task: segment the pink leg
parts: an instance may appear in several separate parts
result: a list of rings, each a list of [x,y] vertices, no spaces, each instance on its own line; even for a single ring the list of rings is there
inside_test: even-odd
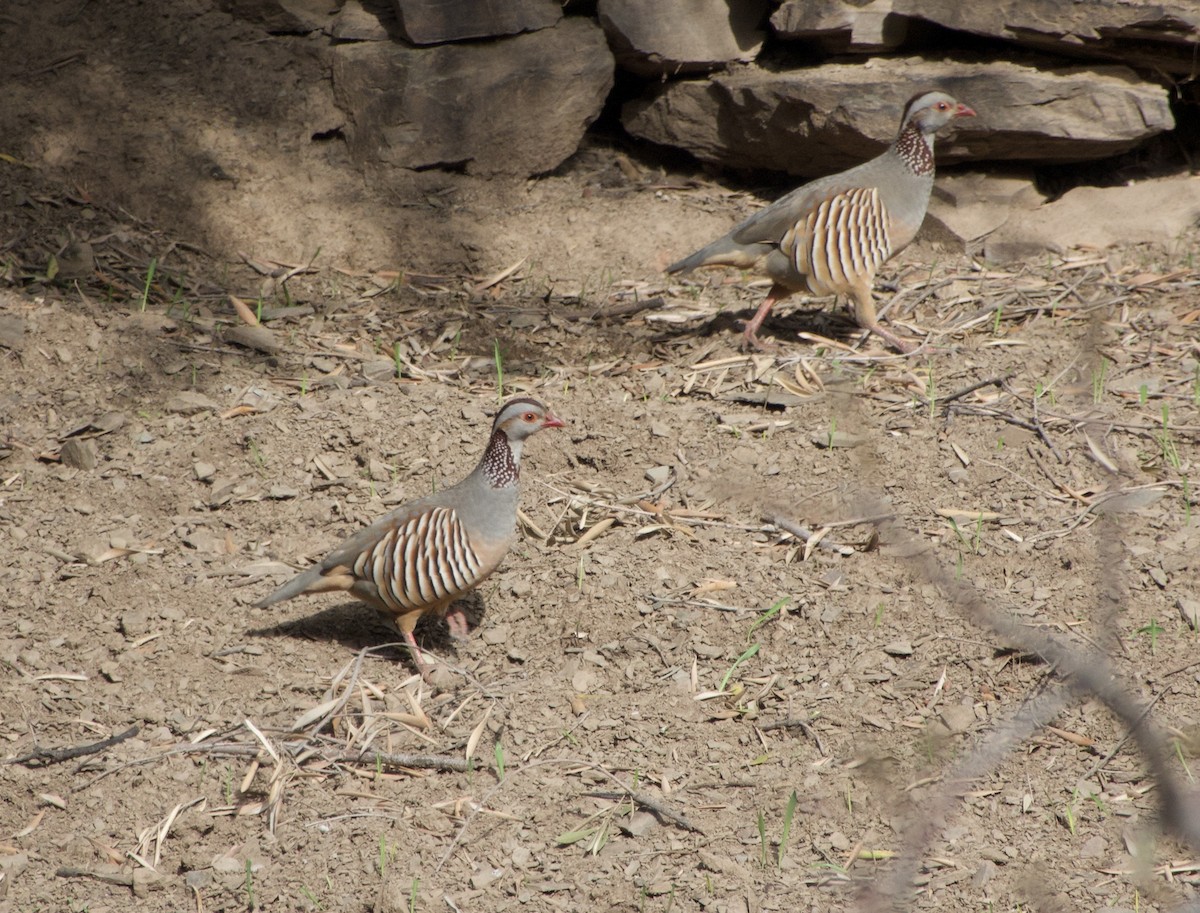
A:
[[[423,677],[427,678],[431,668],[427,663],[424,658],[411,631],[406,631],[402,630],[401,633],[410,650],[410,654],[418,671]]]
[[[415,639],[413,632],[422,614],[420,611],[413,611],[395,618],[395,623],[410,651],[410,654],[419,673],[428,681],[431,667],[426,661]]]
[[[758,339],[757,332],[775,303],[789,296],[792,292],[779,284],[774,284],[752,318],[745,326],[743,332],[743,348],[764,351],[771,348]]]
[[[910,354],[919,348],[918,344],[908,340],[903,339],[890,331],[885,329],[879,324],[874,305],[870,283],[864,283],[853,290],[855,318],[861,327],[877,335],[894,348],[903,354]]]

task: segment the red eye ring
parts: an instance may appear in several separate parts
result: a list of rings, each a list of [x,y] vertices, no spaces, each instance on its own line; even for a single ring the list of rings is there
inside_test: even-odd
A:
[[[534,412],[526,412],[522,417],[523,421],[530,423],[536,422],[538,417]]]

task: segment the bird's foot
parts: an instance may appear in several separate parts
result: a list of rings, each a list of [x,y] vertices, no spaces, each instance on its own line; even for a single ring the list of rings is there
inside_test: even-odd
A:
[[[411,632],[401,630],[402,635],[408,647],[414,665],[424,681],[432,685],[436,685],[444,673],[444,665],[440,663],[429,663],[417,644],[416,640]]]
[[[432,656],[432,663],[423,652],[412,650],[410,644],[410,654],[417,672],[423,681],[434,688],[441,689],[449,687],[454,678],[451,665]]]
[[[740,349],[745,352],[771,353],[777,350],[778,346],[762,341],[757,335],[757,326],[752,323],[747,323],[743,331]]]
[[[867,325],[864,328],[880,337],[889,345],[901,353],[907,355],[915,353],[921,347],[920,343],[900,337],[878,324],[878,323]]]

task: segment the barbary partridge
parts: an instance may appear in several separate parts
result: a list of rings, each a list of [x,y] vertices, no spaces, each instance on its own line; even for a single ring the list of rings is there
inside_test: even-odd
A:
[[[261,608],[306,593],[345,591],[384,614],[392,615],[421,673],[429,672],[412,633],[420,616],[431,613],[447,617],[453,635],[464,636],[468,626],[460,608],[447,613],[451,603],[470,592],[495,570],[516,538],[520,458],[525,440],[542,429],[565,426],[563,421],[537,399],[518,396],[505,402],[495,417],[490,438],[477,468],[457,484],[398,508],[353,535],[319,562],[256,604]]]
[[[956,118],[976,115],[972,109],[937,90],[917,94],[907,103],[895,141],[879,156],[844,172],[817,179],[795,190],[745,220],[720,239],[666,268],[669,274],[688,273],[699,267],[729,266],[756,271],[774,281],[771,290],[743,331],[745,346],[762,349],[756,333],[774,304],[797,291],[819,296],[838,294],[853,298],[856,322],[906,354],[916,347],[878,325],[871,289],[877,268],[912,241],[924,220],[934,179],[933,134]]]

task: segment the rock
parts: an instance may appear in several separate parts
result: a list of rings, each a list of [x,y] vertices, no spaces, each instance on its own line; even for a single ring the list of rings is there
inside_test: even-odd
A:
[[[218,408],[217,404],[206,395],[195,391],[180,391],[171,397],[166,404],[166,410],[171,413],[191,415],[206,411],[212,411]]]
[[[168,882],[166,876],[158,872],[148,869],[139,867],[134,869],[132,875],[132,890],[135,897],[143,898],[148,895],[150,891],[167,887]]]
[[[0,346],[16,351],[20,349],[23,344],[26,324],[24,318],[12,315],[0,314]]]
[[[27,853],[21,852],[11,852],[5,855],[0,855],[0,901],[5,900],[10,886],[16,879],[25,872],[29,864],[29,857]]]
[[[184,879],[186,887],[195,891],[200,891],[206,889],[211,886],[213,880],[211,872],[206,870],[192,870],[186,872]]]
[[[225,329],[223,337],[226,342],[233,343],[267,354],[274,354],[282,350],[283,344],[273,330],[262,325],[252,326],[241,324],[236,324]]]
[[[330,25],[329,34],[336,39],[346,41],[386,41],[391,39],[387,26],[376,13],[368,12],[359,0],[346,0]]]
[[[641,138],[685,149],[702,160],[732,167],[772,169],[808,177],[835,172],[878,155],[895,136],[901,111],[914,85],[942,87],[974,108],[979,116],[955,122],[955,131],[940,138],[937,149],[939,161],[1019,159],[1046,162],[1082,161],[1119,154],[1174,126],[1166,90],[1123,67],[1041,69],[1007,62],[992,62],[965,70],[960,63],[906,58],[879,58],[866,65],[833,64],[804,70],[771,71],[755,65],[703,81],[676,81],[650,90],[648,95],[627,103],[621,116],[627,131]]]
[[[327,25],[329,18],[337,6],[336,0],[219,0],[218,5],[223,11],[239,18],[258,23],[271,33],[296,33],[300,34],[319,29]]]
[[[493,0],[394,0],[401,31],[407,40],[418,45],[509,35],[552,27],[562,18],[562,5],[554,0],[504,0],[498,3]]]
[[[90,439],[71,438],[64,442],[60,451],[60,460],[63,465],[85,470],[94,469],[98,463],[98,449],[94,441]]]
[[[770,16],[773,29],[781,38],[815,40],[826,53],[871,52],[893,49],[899,46],[908,35],[908,18],[892,13],[892,0],[874,0],[863,5],[843,0],[787,0]]]
[[[1106,855],[1108,847],[1106,839],[1100,835],[1094,835],[1084,842],[1077,852],[1080,859],[1100,859]]]
[[[673,76],[680,73],[705,72],[731,63],[753,61],[761,48],[766,32],[759,27],[767,12],[767,0],[659,0],[651,4],[643,0],[599,0],[597,14],[617,61],[623,68],[643,76]]]
[[[644,476],[655,487],[665,484],[670,478],[673,471],[670,465],[659,465],[645,469]]]
[[[461,165],[474,174],[527,176],[551,170],[575,151],[587,125],[598,116],[613,80],[613,61],[598,25],[581,18],[570,18],[549,29],[487,43],[416,48],[387,43],[345,44],[332,50],[335,98],[348,117],[346,132],[350,150],[359,162],[418,169]]]
[[[1181,596],[1177,598],[1177,606],[1185,623],[1191,627],[1193,631],[1200,631],[1200,600],[1193,599]]]
[[[1077,187],[1053,202],[1031,211],[1016,214],[985,242],[984,252],[987,259],[1000,262],[1013,257],[1005,255],[1016,252],[1023,256],[1048,250],[1057,251],[1078,247],[1104,248],[1117,244],[1172,241],[1200,221],[1200,176],[1180,176],[1141,182],[1122,187]]]
[[[1064,3],[1059,0],[998,0],[988,3],[962,3],[957,0],[892,0],[893,13],[952,29],[1004,40],[1064,55],[1116,58],[1147,69],[1193,75],[1200,50],[1200,8],[1193,3],[1158,4],[1139,0],[1088,0]]]
[[[654,815],[646,811],[638,810],[628,817],[617,819],[617,824],[623,833],[633,837],[643,837],[658,827],[658,822]]]
[[[948,706],[939,716],[940,721],[950,733],[959,733],[964,732],[972,726],[977,719],[971,706],[962,704]]]
[[[129,638],[137,638],[150,632],[153,621],[153,612],[149,609],[136,609],[125,612],[120,616],[119,623],[121,632]]]
[[[987,884],[994,876],[997,870],[997,864],[989,859],[985,859],[977,868],[972,877],[972,885],[977,888],[980,888]]]
[[[860,446],[864,440],[861,436],[834,429],[829,431],[815,433],[810,436],[811,442],[820,449],[850,449]]]
[[[61,438],[87,434],[93,436],[110,433],[123,427],[127,420],[125,414],[118,412],[107,412],[94,419],[72,426],[62,433]]]
[[[922,236],[945,241],[971,242],[990,234],[1004,224],[1017,211],[1033,209],[1045,202],[1045,196],[1036,188],[1032,174],[1017,173],[1007,174],[961,173],[939,177],[932,194]]]
[[[54,278],[60,281],[69,281],[79,279],[85,279],[91,276],[95,270],[95,258],[92,245],[86,241],[71,240],[56,254],[57,272]]]

